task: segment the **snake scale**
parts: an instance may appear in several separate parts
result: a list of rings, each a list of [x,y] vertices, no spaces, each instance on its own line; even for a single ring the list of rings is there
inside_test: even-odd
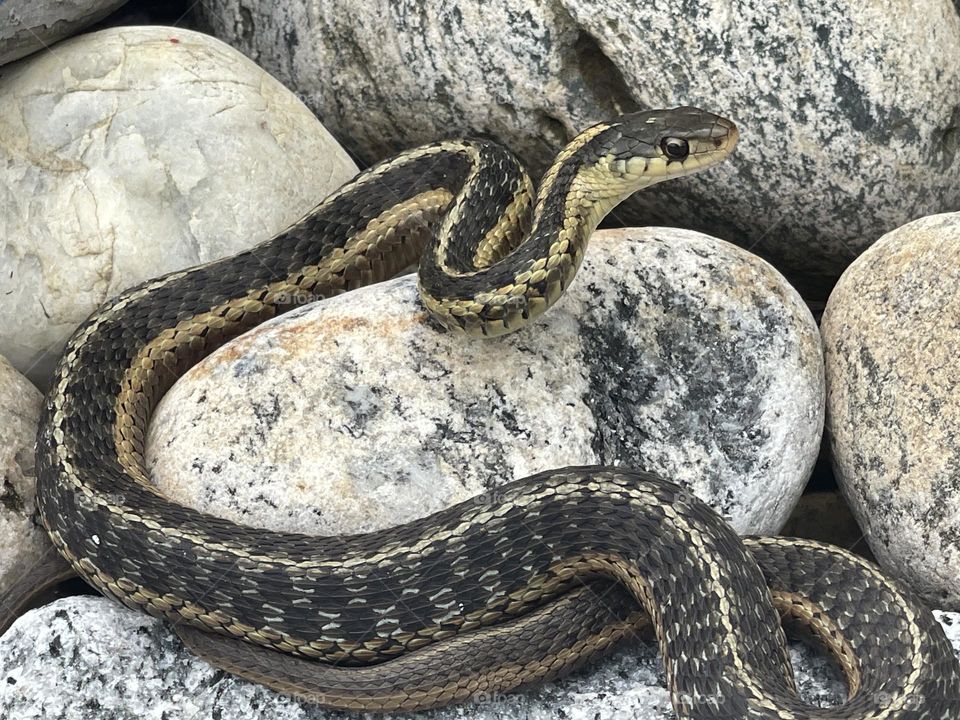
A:
[[[810,541],[769,538],[740,539],[713,511],[674,484],[645,473],[610,467],[565,468],[510,482],[495,497],[468,501],[416,522],[364,535],[313,537],[242,526],[171,503],[155,490],[143,461],[145,430],[158,400],[189,367],[236,335],[293,307],[303,296],[327,297],[392,276],[420,257],[419,290],[429,317],[450,331],[493,337],[522,327],[555,303],[575,276],[590,235],[606,213],[635,190],[714,165],[728,156],[739,139],[734,123],[696,108],[632,113],[586,129],[558,154],[537,191],[511,153],[485,140],[452,140],[415,148],[363,172],[283,233],[247,252],[145,283],[105,303],[71,338],[54,376],[41,420],[37,454],[39,511],[56,548],[74,570],[109,597],[172,622],[189,648],[230,672],[330,707],[358,710],[424,709],[530,686],[575,669],[647,624],[658,640],[675,709],[681,719],[732,718],[957,718],[960,671],[940,625],[910,590],[850,553]],[[849,700],[838,708],[808,708],[797,697],[780,620],[824,644],[848,678]]]

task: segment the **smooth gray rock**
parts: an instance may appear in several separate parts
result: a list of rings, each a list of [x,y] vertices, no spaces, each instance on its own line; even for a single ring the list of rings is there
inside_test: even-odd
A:
[[[960,21],[951,0],[917,0],[906,13],[899,4],[830,0],[803,0],[793,3],[746,0],[627,2],[620,0],[395,0],[265,3],[248,0],[207,0],[196,7],[199,22],[261,64],[299,93],[329,127],[366,160],[378,159],[404,147],[452,135],[481,132],[501,139],[539,173],[559,147],[586,125],[632,109],[694,104],[729,116],[741,125],[742,139],[734,158],[715,171],[639,193],[614,214],[626,224],[667,224],[696,229],[737,242],[773,260],[803,290],[825,298],[825,288],[875,237],[915,217],[956,207],[960,201]]]
[[[323,720],[352,717],[301,703],[219,671],[187,653],[165,623],[99,598],[75,597],[60,600],[22,616],[0,640],[0,713],[9,718],[61,718],[65,720],[193,720],[197,718],[242,719],[267,716],[273,720]],[[479,699],[477,703],[418,714],[396,714],[389,717],[431,720],[502,720],[510,717],[531,720],[669,720],[675,719],[655,646],[634,642],[587,669],[527,693]],[[845,689],[831,663],[802,646],[792,646],[791,654],[802,697],[810,703],[825,707],[842,701]],[[955,648],[960,648],[960,616],[946,613],[938,614]]]
[[[798,295],[769,264],[733,245],[691,231],[647,228],[598,232],[592,240],[580,273],[565,297],[538,322],[505,338],[483,341],[440,333],[428,322],[411,275],[298,309],[231,342],[186,374],[162,400],[147,435],[147,461],[162,492],[176,501],[248,524],[315,534],[368,531],[412,520],[536,472],[569,465],[612,464],[654,471],[686,485],[721,512],[740,533],[772,534],[783,526],[804,486],[818,451],[823,415],[823,375],[820,339],[813,319]]]
[[[52,44],[75,33],[105,17],[111,12],[124,4],[126,0],[8,0],[0,3],[0,66],[42,49],[48,50]]]
[[[0,303],[0,352],[42,389],[68,335],[106,298],[158,274],[237,253],[280,232],[356,172],[356,166],[306,107],[291,92],[242,55],[214,38],[175,27],[113,28],[63,41],[53,53],[41,53],[3,68],[0,78]]]
[[[826,359],[829,427],[837,479],[876,557],[886,568],[910,580],[914,588],[938,606],[960,610],[960,404],[960,375],[957,362],[960,348],[960,212],[922,218],[885,235],[846,271],[830,298],[822,322]]]
[[[0,356],[0,596],[22,577],[55,551],[45,532],[35,521],[36,501],[36,480],[34,472],[34,446],[42,398],[41,393],[2,356]]]

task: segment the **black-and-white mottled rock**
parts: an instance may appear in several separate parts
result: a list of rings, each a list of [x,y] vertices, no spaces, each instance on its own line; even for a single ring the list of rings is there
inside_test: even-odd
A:
[[[846,271],[830,298],[822,321],[828,393],[828,421],[837,478],[879,562],[906,579],[934,604],[952,609],[960,608],[960,376],[958,361],[960,350],[960,212],[922,218],[885,235]]]
[[[47,556],[55,551],[45,532],[35,521],[36,480],[34,473],[34,446],[42,398],[41,393],[4,358],[0,355],[0,596]]]
[[[39,53],[0,70],[0,298],[0,352],[42,388],[68,334],[106,298],[155,275],[241,251],[285,228],[357,171],[355,165],[311,113],[290,91],[232,48],[208,36],[174,27],[113,28],[64,41],[51,53]]]
[[[543,319],[519,332],[493,341],[473,340],[439,332],[428,322],[411,275],[293,311],[229,343],[182,378],[161,402],[148,434],[148,461],[162,491],[180,502],[245,523],[316,534],[365,531],[410,521],[536,472],[569,465],[612,464],[654,471],[686,485],[725,515],[739,532],[774,533],[782,526],[804,486],[818,450],[823,414],[822,355],[815,322],[797,294],[769,264],[730,244],[694,232],[668,229],[631,229],[596,233],[572,288]]]
[[[0,66],[42,49],[49,49],[50,45],[79,31],[105,17],[112,11],[124,4],[127,0],[58,0],[54,2],[31,0],[8,0],[0,3]]]
[[[119,606],[101,598],[75,597],[59,600],[24,616],[0,639],[0,715],[11,718],[49,717],[76,720],[118,720],[135,717],[147,720],[242,719],[267,716],[273,720],[329,720],[349,717],[289,699],[262,687],[231,677],[188,654],[165,623]],[[477,698],[475,703],[427,713],[390,715],[398,720],[500,720],[504,718],[526,718],[530,720],[673,720],[674,716],[655,646],[635,642],[574,675],[526,693]],[[831,663],[801,646],[792,646],[791,653],[801,695],[807,702],[823,707],[839,703],[844,699],[844,687]],[[960,617],[943,612],[939,617],[955,647],[960,649]]]
[[[367,160],[378,159],[402,147],[459,133],[485,132],[504,141],[539,173],[556,150],[586,125],[632,109],[693,104],[731,117],[741,125],[742,140],[734,158],[716,171],[639,193],[616,212],[628,224],[667,224],[693,228],[740,242],[772,260],[807,292],[821,292],[877,236],[917,216],[954,208],[960,201],[960,21],[951,0],[918,0],[906,13],[897,5],[839,0],[768,1],[472,0],[294,2],[266,4],[244,0],[208,0],[198,5],[199,21],[299,91],[327,126]]]

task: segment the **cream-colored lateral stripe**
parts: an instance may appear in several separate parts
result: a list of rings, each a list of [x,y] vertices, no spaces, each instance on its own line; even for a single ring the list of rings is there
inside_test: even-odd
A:
[[[318,285],[323,291],[317,299],[346,291],[345,275],[350,268],[368,264],[367,254],[379,253],[388,257],[396,256],[394,230],[427,215],[432,219],[444,211],[452,196],[445,188],[426,191],[388,208],[370,221],[364,229],[348,239],[344,246],[333,250],[323,265],[306,265],[281,281],[251,289],[245,296],[230,300],[212,309],[179,322],[176,327],[164,330],[140,350],[122,377],[115,407],[114,441],[119,462],[128,475],[143,485],[152,487],[144,466],[144,447],[148,420],[157,397],[169,388],[169,381],[178,375],[177,368],[184,354],[197,354],[211,339],[238,334],[244,328],[258,324],[274,314],[276,305],[288,302],[291,297],[316,297]],[[163,286],[153,285],[151,292]]]

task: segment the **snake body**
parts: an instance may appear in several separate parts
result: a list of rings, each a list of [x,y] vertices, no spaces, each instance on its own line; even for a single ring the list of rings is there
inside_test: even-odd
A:
[[[444,141],[412,150],[363,172],[279,236],[240,255],[152,280],[107,302],[70,339],[47,396],[38,439],[38,505],[53,544],[75,570],[109,597],[172,622],[189,648],[231,672],[329,706],[360,710],[424,709],[527,686],[570,671],[648,623],[662,650],[675,710],[681,718],[956,718],[960,670],[938,623],[909,590],[852,555],[812,542],[775,538],[742,540],[709,508],[673,484],[645,473],[594,467],[551,471],[508,484],[497,497],[468,501],[422,520],[370,534],[319,538],[242,526],[171,503],[156,491],[142,460],[147,423],[160,397],[189,367],[234,336],[311,298],[327,297],[391,276],[421,255],[420,291],[429,316],[451,331],[491,337],[516,330],[546,310],[572,281],[592,231],[611,208],[636,189],[713,165],[728,156],[738,138],[733,123],[692,107],[630,114],[581,132],[555,159],[534,198],[532,184],[512,155],[489,141]],[[798,701],[784,645],[781,616],[825,643],[849,679],[850,699],[843,707],[821,711]]]

